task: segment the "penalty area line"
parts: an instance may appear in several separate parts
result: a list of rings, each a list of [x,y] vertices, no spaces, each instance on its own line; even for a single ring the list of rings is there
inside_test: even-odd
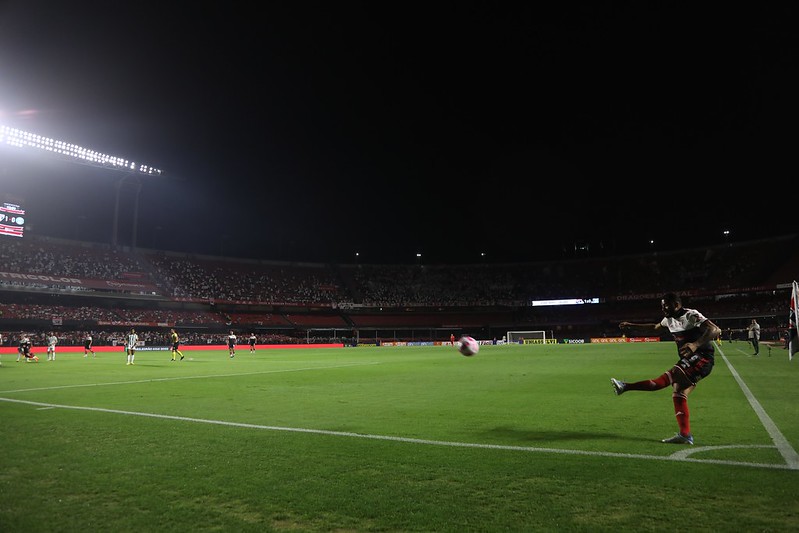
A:
[[[603,457],[712,464],[786,470],[795,470],[799,468],[789,464],[756,463],[725,460],[701,459],[674,454],[667,456],[550,448],[444,441],[338,431],[263,425],[149,413],[92,407],[63,405],[0,397],[0,401],[35,406],[41,408],[55,408],[125,415],[223,426],[321,435],[387,441],[414,444],[451,447],[498,450],[566,455],[577,455]]]

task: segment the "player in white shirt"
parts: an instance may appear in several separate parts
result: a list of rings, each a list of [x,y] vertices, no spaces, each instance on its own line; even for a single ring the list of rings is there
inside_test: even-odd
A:
[[[47,339],[47,361],[54,361],[56,357],[56,346],[58,342],[58,339],[54,332],[51,332]]]
[[[126,343],[127,365],[134,365],[135,353],[136,348],[139,340],[134,328],[131,329],[126,339]]]
[[[612,388],[617,396],[629,391],[656,391],[671,387],[674,410],[679,432],[672,437],[663,439],[662,443],[694,445],[694,441],[690,425],[690,415],[687,398],[701,380],[710,375],[714,365],[715,350],[713,341],[719,338],[721,330],[718,326],[696,309],[683,307],[681,297],[674,293],[668,293],[661,298],[661,309],[665,317],[658,322],[646,323],[620,322],[619,327],[624,331],[629,330],[656,331],[667,329],[671,334],[676,344],[679,360],[673,367],[656,378],[633,382],[627,382],[611,378]]]

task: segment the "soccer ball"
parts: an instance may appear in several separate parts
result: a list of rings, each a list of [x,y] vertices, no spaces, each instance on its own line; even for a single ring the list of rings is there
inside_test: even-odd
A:
[[[479,343],[473,338],[469,336],[463,336],[460,340],[459,351],[462,355],[467,356],[471,356],[476,355],[479,350]]]

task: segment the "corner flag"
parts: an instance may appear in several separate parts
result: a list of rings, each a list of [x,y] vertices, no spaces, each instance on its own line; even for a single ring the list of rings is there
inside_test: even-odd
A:
[[[795,279],[792,284],[789,317],[788,341],[789,361],[792,361],[793,357],[799,350],[799,339],[797,335],[797,319],[799,315],[797,311],[799,303],[799,285]]]

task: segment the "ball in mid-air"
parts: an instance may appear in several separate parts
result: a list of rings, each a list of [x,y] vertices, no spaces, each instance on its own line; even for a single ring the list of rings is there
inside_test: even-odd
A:
[[[458,347],[460,353],[465,356],[472,356],[476,354],[479,350],[479,343],[473,338],[469,336],[463,336],[460,340],[459,349]]]

